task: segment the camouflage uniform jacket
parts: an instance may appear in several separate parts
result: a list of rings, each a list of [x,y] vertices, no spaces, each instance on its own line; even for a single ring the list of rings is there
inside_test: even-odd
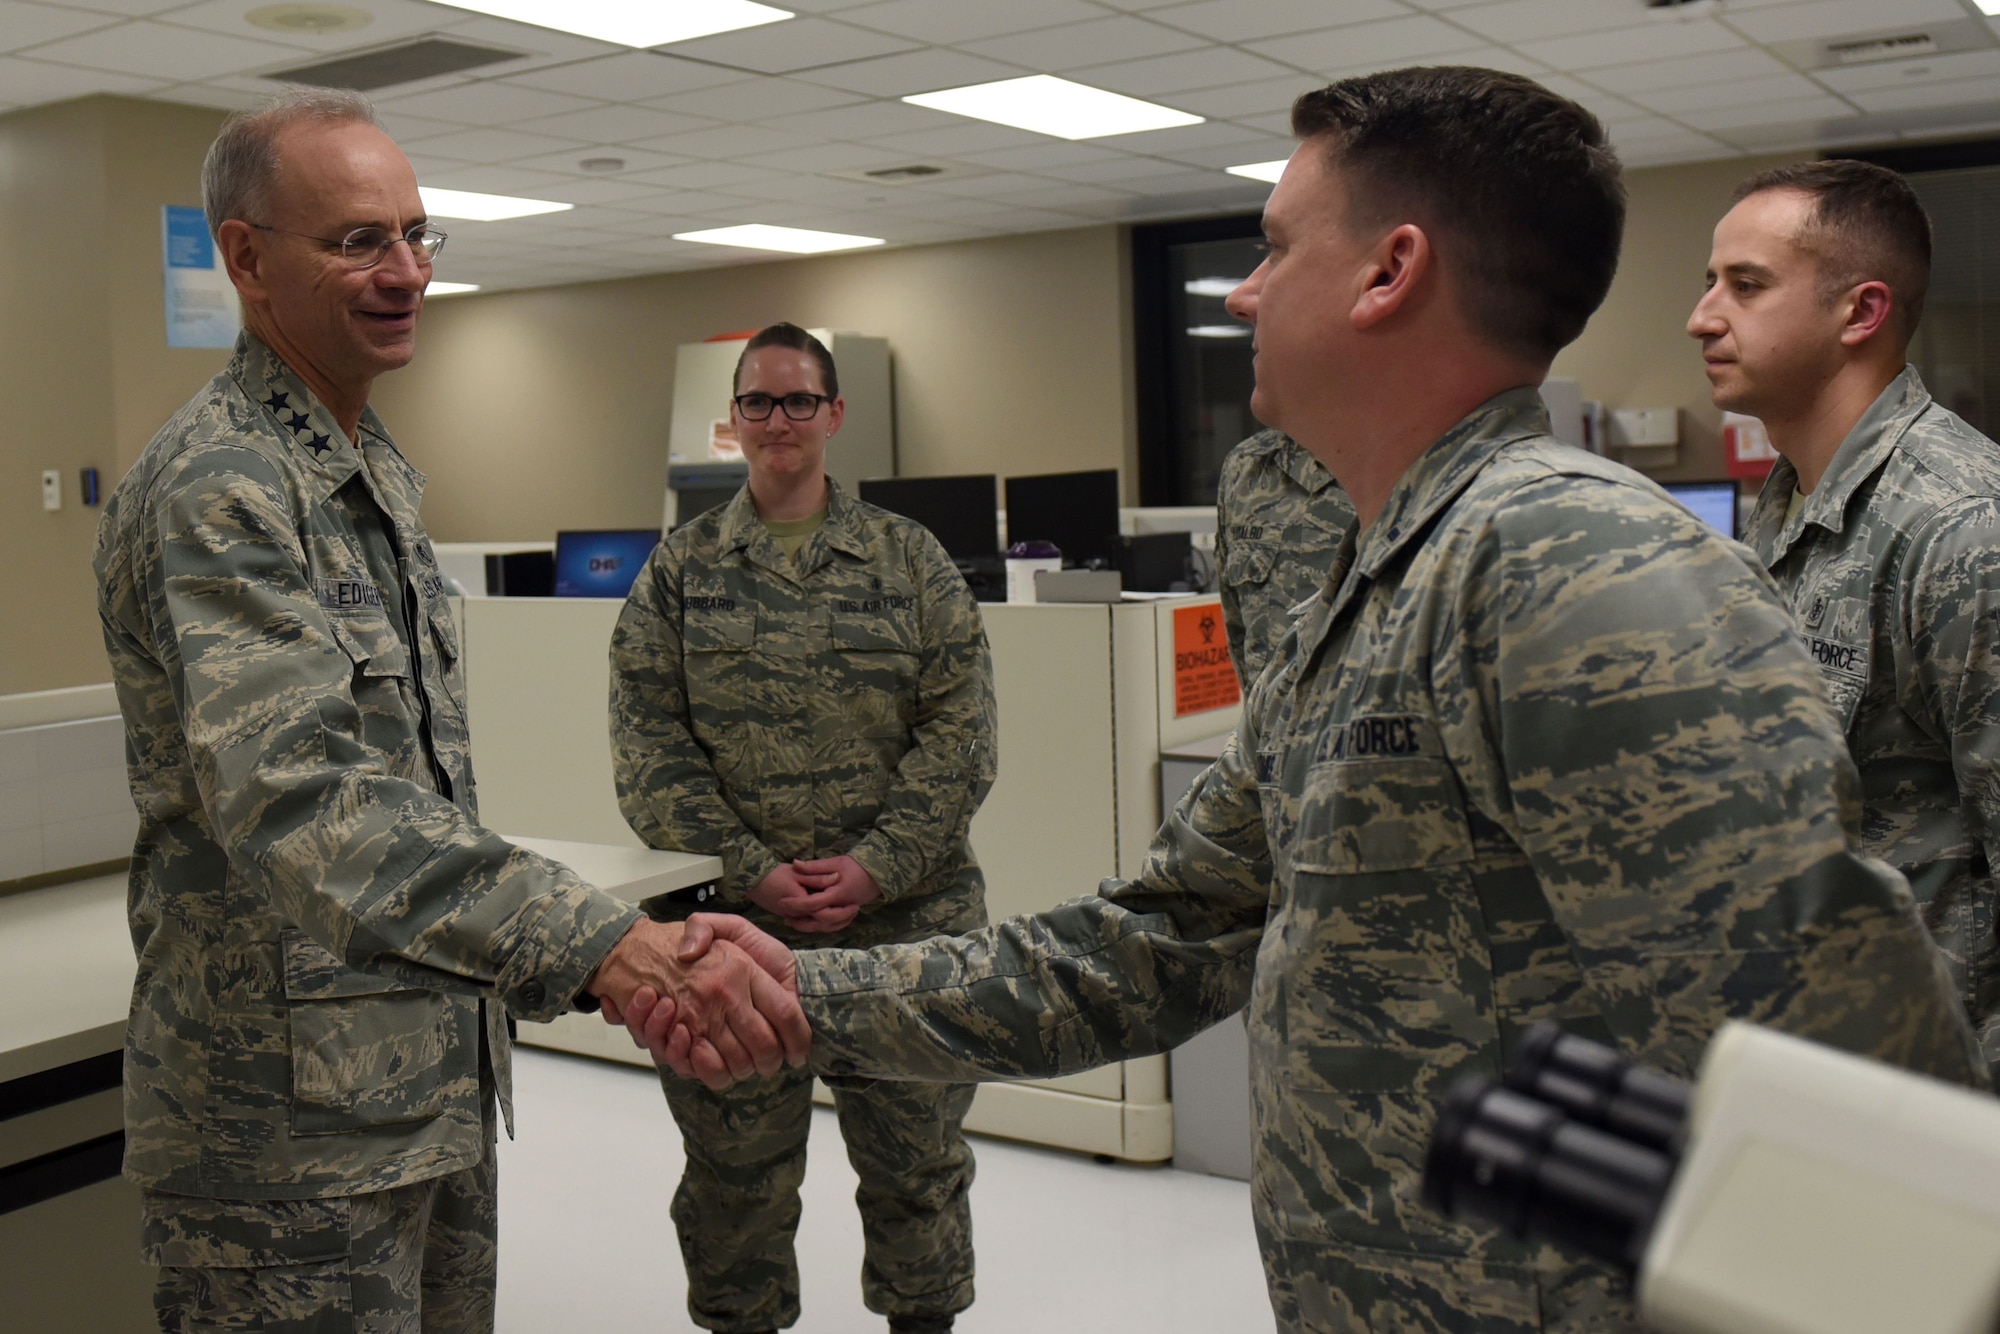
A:
[[[614,771],[621,807],[635,831],[651,846],[721,855],[726,866],[718,906],[748,911],[747,893],[782,861],[849,854],[873,876],[884,894],[847,929],[854,941],[918,937],[983,922],[983,881],[967,841],[968,826],[995,778],[996,709],[990,655],[976,601],[936,538],[915,522],[846,496],[831,479],[827,517],[793,561],[757,518],[748,490],[666,537],[639,574],[613,635],[611,704]],[[760,908],[750,914],[766,927],[780,924]]]
[[[434,557],[417,517],[422,476],[402,458],[371,411],[350,444],[327,411],[264,344],[245,334],[229,366],[163,428],[107,502],[95,555],[101,619],[126,728],[130,783],[139,814],[128,911],[138,964],[125,1058],[126,1174],[168,1193],[239,1198],[333,1196],[381,1190],[470,1167],[482,1154],[479,1066],[482,1023],[504,1099],[508,1061],[503,1006],[523,1019],[551,1019],[580,989],[637,912],[476,825],[457,634]]]
[[[1216,554],[1221,600],[1232,661],[1246,690],[1274,653],[1300,605],[1321,592],[1334,557],[1355,521],[1355,512],[1343,489],[1317,458],[1281,432],[1267,429],[1239,443],[1224,460],[1218,484]]]
[[[1496,1072],[1524,1024],[1550,1017],[1684,1074],[1724,1016],[1744,1016],[1971,1083],[1985,1071],[1901,877],[1852,851],[1853,771],[1786,611],[1748,551],[1717,536],[1638,475],[1552,440],[1536,392],[1521,388],[1477,409],[1409,469],[1369,528],[1342,546],[1329,593],[1306,612],[1250,694],[1236,738],[1168,819],[1136,880],[953,940],[799,956],[819,1071],[930,1078],[1049,1076],[1171,1046],[1247,1002],[1256,1143],[1252,1202],[1279,1325],[1288,1330],[1524,1330],[1618,1326],[1631,1308],[1601,1270],[1426,1211],[1418,1195],[1426,1140],[1448,1084],[1467,1072]]]
[[[1776,464],[1751,518],[1749,540],[1785,592],[1838,715],[1861,775],[1863,848],[1904,872],[1956,979],[1990,1061],[2000,1065],[2000,887],[1994,878],[2000,861],[2000,448],[1932,400],[1913,367],[1905,369],[1852,428],[1793,524],[1784,519],[1798,476],[1787,460]]]

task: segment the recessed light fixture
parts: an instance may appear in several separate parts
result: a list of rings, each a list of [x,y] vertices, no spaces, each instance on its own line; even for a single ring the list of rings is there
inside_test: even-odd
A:
[[[1975,0],[1975,4],[1982,14],[1989,16],[2000,16],[2000,0]]]
[[[358,30],[371,24],[374,17],[367,11],[343,5],[290,3],[270,5],[250,10],[243,16],[249,24],[268,30],[310,36],[325,35]]]
[[[1242,283],[1242,279],[1219,277],[1205,277],[1186,281],[1183,288],[1187,294],[1200,297],[1225,298]]]
[[[448,6],[636,48],[648,48],[794,18],[793,12],[746,0],[438,0]]]
[[[592,173],[609,173],[623,170],[627,164],[624,158],[612,156],[600,156],[581,159],[578,164],[580,170]]]
[[[1252,331],[1247,325],[1233,324],[1229,325],[1204,325],[1187,327],[1186,333],[1193,337],[1218,339],[1245,338],[1249,337]]]
[[[479,291],[481,284],[434,280],[426,285],[425,296],[445,296]]]
[[[1049,75],[1036,75],[906,96],[903,102],[1069,140],[1079,140],[1200,124],[1205,118]]]
[[[420,195],[428,214],[434,217],[482,221],[494,221],[570,210],[575,206],[569,203],[420,186]]]
[[[875,246],[885,244],[884,238],[878,238],[762,224],[741,225],[674,234],[672,239],[697,243],[800,254],[810,254]]]
[[[1289,159],[1278,160],[1232,166],[1225,168],[1228,174],[1274,184],[1278,182]]]

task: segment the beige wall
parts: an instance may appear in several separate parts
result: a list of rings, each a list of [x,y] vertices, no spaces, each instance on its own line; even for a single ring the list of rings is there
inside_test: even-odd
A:
[[[171,351],[164,346],[159,206],[198,203],[199,157],[219,121],[220,112],[115,98],[93,98],[0,116],[0,405],[0,570],[0,694],[108,680],[95,614],[89,562],[98,511],[79,504],[78,471],[94,465],[107,492],[164,418],[222,363],[223,353]],[[62,472],[65,507],[52,514],[41,509],[39,479],[44,468]]]
[[[1715,479],[1726,475],[1719,432],[1720,414],[1711,404],[1697,344],[1685,332],[1686,319],[1701,294],[1713,225],[1726,210],[1733,186],[1753,173],[1796,158],[1768,157],[1663,167],[1628,174],[1628,222],[1618,275],[1605,303],[1578,342],[1558,356],[1551,374],[1578,378],[1584,396],[1617,408],[1681,407],[1682,443],[1677,462],[1671,467],[1646,468],[1650,475],[1670,479]]]
[[[900,469],[911,476],[990,471],[1004,475],[1090,468],[1120,467],[1135,491],[1125,256],[1120,229],[1106,226],[920,248],[781,261],[653,277],[436,300],[426,308],[416,362],[378,383],[373,401],[406,453],[432,477],[423,516],[438,540],[548,539],[560,528],[656,525],[662,504],[675,346],[783,320],[887,337],[894,360]]]

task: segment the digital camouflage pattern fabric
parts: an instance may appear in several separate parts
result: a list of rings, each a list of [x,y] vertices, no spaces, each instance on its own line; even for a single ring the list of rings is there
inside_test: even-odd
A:
[[[128,909],[138,964],[125,1060],[126,1175],[172,1195],[252,1199],[355,1195],[391,1189],[478,1165],[484,1137],[479,1073],[482,1029],[504,1108],[507,1095],[507,1013],[544,1022],[564,1010],[638,912],[477,825],[457,630],[417,507],[424,478],[404,460],[371,411],[350,443],[325,409],[262,343],[245,334],[228,366],[162,429],[107,502],[95,555],[101,619],[126,729],[131,788],[140,815]]]
[[[1744,1017],[1963,1082],[1983,1082],[1985,1067],[1902,878],[1853,851],[1854,772],[1789,617],[1764,571],[1638,475],[1553,441],[1536,392],[1524,387],[1477,409],[1411,467],[1368,529],[1342,546],[1331,581],[1252,690],[1235,740],[1168,818],[1139,876],[1043,914],[927,945],[801,954],[801,983],[820,1072],[942,1079],[1049,1076],[1167,1048],[1247,1004],[1256,1143],[1252,1202],[1278,1325],[1288,1331],[1621,1329],[1631,1305],[1606,1270],[1426,1211],[1418,1189],[1426,1141],[1445,1091],[1461,1074],[1497,1073],[1522,1028],[1547,1017],[1685,1076],[1724,1017]]]
[[[748,492],[669,535],[639,574],[613,636],[611,705],[614,770],[622,810],[649,845],[721,855],[726,867],[719,895],[699,907],[742,913],[794,946],[919,940],[985,925],[984,883],[966,835],[995,775],[996,710],[991,661],[976,601],[935,537],[914,522],[849,498],[830,479],[828,512],[792,558],[758,519]],[[811,1072],[788,1071],[719,1093],[665,1076],[666,1095],[686,1144],[688,1166],[672,1206],[689,1277],[689,1314],[706,1329],[747,1332],[791,1325],[800,1314],[794,1245],[810,1111]],[[863,1299],[881,1315],[945,1316],[971,1305],[974,1273],[969,1195],[974,1163],[961,1131],[971,1087],[830,1079],[858,1190],[864,1233]],[[884,891],[838,936],[798,933],[744,896],[781,861],[851,854]]]
[[[1265,430],[1238,443],[1224,459],[1218,484],[1216,554],[1220,594],[1232,661],[1246,690],[1273,655],[1292,622],[1292,612],[1321,591],[1336,553],[1355,522],[1355,512],[1343,489],[1316,457],[1278,430]]]
[[[1794,522],[1784,520],[1798,477],[1789,461],[1777,462],[1752,513],[1747,540],[1770,568],[1792,609],[1860,770],[1863,848],[1904,872],[1954,976],[1990,1063],[2000,1064],[2000,894],[1994,869],[2000,856],[2000,448],[1932,399],[1914,368],[1906,368],[1853,427]]]

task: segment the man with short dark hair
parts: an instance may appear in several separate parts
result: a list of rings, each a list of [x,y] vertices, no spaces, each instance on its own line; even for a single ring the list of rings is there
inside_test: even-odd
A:
[[[1256,1145],[1251,1196],[1277,1322],[1287,1331],[1620,1329],[1633,1319],[1624,1284],[1603,1268],[1426,1210],[1418,1187],[1435,1110],[1459,1076],[1501,1071],[1523,1026],[1552,1018],[1685,1075],[1724,1018],[1747,1017],[1968,1083],[1985,1071],[1900,876],[1857,855],[1845,820],[1854,773],[1783,604],[1745,554],[1634,473],[1554,440],[1535,385],[1603,298],[1615,267],[1624,205],[1617,161],[1594,117],[1525,77],[1449,66],[1351,78],[1299,99],[1293,125],[1302,140],[1264,211],[1269,256],[1230,301],[1256,328],[1256,414],[1326,463],[1358,515],[1319,598],[1251,689],[1237,736],[1166,821],[1139,875],[1041,914],[929,944],[800,953],[796,963],[818,1071],[938,1079],[1056,1075],[1169,1047],[1247,1004]],[[713,1063],[661,1006],[634,1023],[635,1035],[683,1072]],[[695,920],[761,950],[735,919]]]
[[[374,379],[407,363],[441,232],[428,224],[411,167],[357,94],[310,88],[227,120],[203,167],[203,192],[218,249],[244,304],[244,331],[229,365],[159,432],[106,503],[96,551],[100,617],[126,728],[131,787],[140,815],[128,903],[138,965],[125,1056],[125,1174],[142,1188],[142,1254],[159,1271],[154,1300],[163,1330],[491,1331],[495,1319],[495,1102],[509,1119],[508,1017],[545,1021],[583,1002],[629,1000],[640,980],[674,989],[708,1015],[733,1075],[778,1069],[777,1037],[802,1061],[807,1035],[793,999],[739,952],[704,977],[678,958],[679,933],[478,825],[458,637],[434,553],[417,515],[423,482],[366,403]]]
[[[1833,160],[1779,168],[1745,180],[1715,231],[1707,291],[1688,322],[1701,347],[1716,406],[1761,418],[1780,457],[1760,494],[1746,540],[1769,567],[1790,603],[1860,770],[1863,848],[1906,874],[1991,1061],[2000,1064],[2000,884],[2000,594],[2000,448],[1933,400],[1905,355],[1922,313],[1930,265],[1929,221],[1909,184],[1893,171],[1857,161]]]

